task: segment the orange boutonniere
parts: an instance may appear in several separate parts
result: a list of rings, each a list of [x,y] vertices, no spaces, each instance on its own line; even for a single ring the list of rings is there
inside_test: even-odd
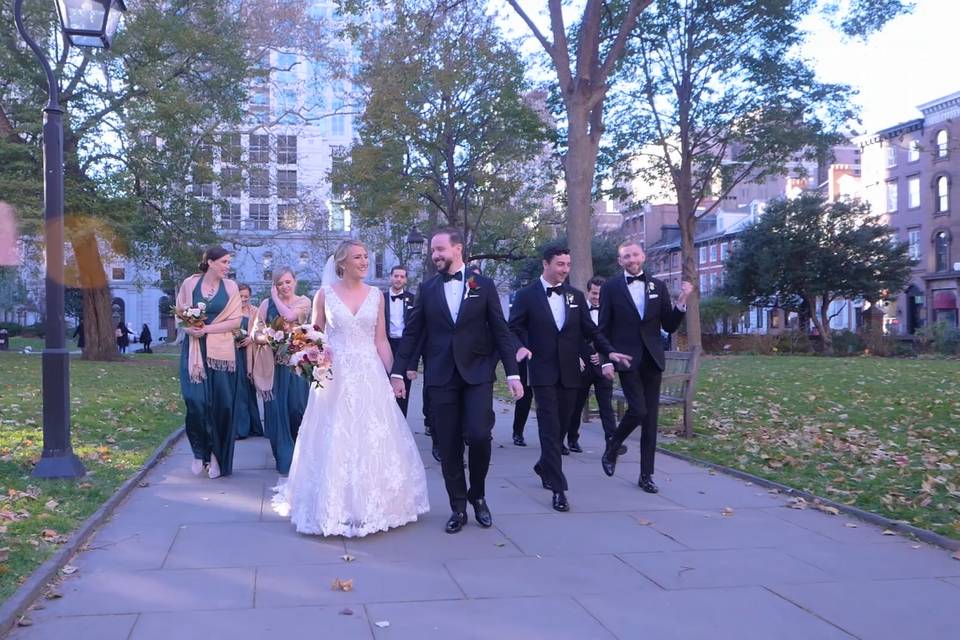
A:
[[[466,284],[467,288],[471,291],[477,291],[480,287],[479,283],[476,280],[474,276],[470,276],[467,280]]]

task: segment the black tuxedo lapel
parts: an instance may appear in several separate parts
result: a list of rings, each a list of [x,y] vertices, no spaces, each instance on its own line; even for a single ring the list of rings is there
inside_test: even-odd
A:
[[[442,277],[438,275],[435,280],[435,284],[434,288],[438,292],[434,295],[439,296],[439,301],[444,316],[451,326],[455,326],[455,322],[451,313],[446,299],[444,282]]]
[[[384,307],[385,327],[387,332],[388,338],[390,333],[390,307],[391,299],[390,288],[384,293]]]

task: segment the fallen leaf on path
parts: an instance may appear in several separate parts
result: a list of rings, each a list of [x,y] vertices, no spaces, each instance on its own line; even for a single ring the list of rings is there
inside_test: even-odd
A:
[[[144,481],[138,484],[139,487],[144,488],[148,487],[150,486],[150,482]]]
[[[337,591],[348,592],[353,590],[353,579],[342,580],[338,578],[335,578],[331,586],[331,590]]]
[[[639,520],[638,518],[638,523],[642,526],[649,526],[653,524],[653,521],[646,519],[640,518]]]
[[[893,531],[888,529],[882,531],[882,535],[887,536],[894,536],[897,534]]]
[[[339,615],[351,616],[355,614],[353,610],[348,608],[345,608],[339,611]]]
[[[21,627],[26,627],[34,625],[31,619],[26,617],[23,617],[18,620],[17,624]]]
[[[724,516],[728,517],[734,515],[734,509],[730,507],[724,507],[721,511],[721,515]]]
[[[50,591],[44,596],[49,600],[58,599],[63,597],[61,592],[56,591]]]
[[[379,628],[387,628],[391,625],[389,621],[378,621],[374,624]]]
[[[954,553],[953,553],[951,557],[956,560],[960,560],[960,550],[959,550]]]
[[[355,559],[355,557],[351,555],[347,554],[342,556],[340,558],[346,562],[353,562]]]
[[[834,516],[839,515],[839,509],[835,507],[819,503],[815,503],[814,508],[820,511]]]
[[[849,522],[847,522],[846,524],[845,522],[845,527],[850,528],[857,528],[858,526],[857,524]]]
[[[809,505],[807,501],[802,497],[794,497],[788,501],[787,506],[792,509],[803,510],[807,509]]]
[[[65,575],[71,575],[77,572],[79,569],[78,567],[71,565],[65,565],[60,571]]]

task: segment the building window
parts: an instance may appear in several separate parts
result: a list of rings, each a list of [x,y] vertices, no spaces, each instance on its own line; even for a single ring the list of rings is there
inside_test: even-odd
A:
[[[381,252],[376,252],[374,257],[375,261],[374,277],[379,279],[384,277],[384,256]]]
[[[265,252],[262,257],[263,273],[263,279],[267,281],[271,281],[273,277],[272,266],[272,252]]]
[[[299,230],[300,227],[297,212],[296,206],[291,204],[282,204],[278,206],[278,227],[283,230]]]
[[[221,229],[235,229],[239,230],[241,227],[241,205],[238,203],[229,203],[221,208]]]
[[[938,231],[934,238],[935,272],[944,272],[949,270],[950,260],[950,237],[947,231]]]
[[[265,198],[270,196],[269,170],[265,168],[251,168],[249,171],[250,180],[249,181],[249,193],[251,198]]]
[[[297,135],[281,135],[277,137],[277,160],[278,164],[297,164]]]
[[[283,83],[293,83],[297,82],[297,68],[298,62],[297,55],[293,53],[283,52],[277,53],[277,81]]]
[[[937,213],[945,213],[949,211],[949,180],[948,176],[942,175],[936,178],[935,187],[936,206],[935,211]]]
[[[329,229],[332,231],[345,231],[345,213],[343,205],[340,203],[332,203],[330,210]]]
[[[249,112],[254,120],[259,123],[264,123],[269,122],[270,116],[270,91],[269,86],[254,85],[250,90]]]
[[[917,175],[908,177],[907,181],[908,183],[908,206],[911,210],[920,207],[920,177]]]
[[[908,229],[908,254],[911,259],[915,260],[919,260],[921,256],[920,243],[920,227]]]
[[[113,267],[111,277],[112,275],[112,280],[118,281],[126,279],[125,272],[125,267]]]
[[[221,141],[221,157],[223,163],[234,164],[240,164],[242,160],[242,135],[237,133],[222,134]]]
[[[295,198],[297,195],[297,170],[277,170],[277,186],[278,196],[282,198]]]
[[[304,251],[299,254],[299,266],[302,268],[306,267],[309,261],[309,252]]]
[[[718,275],[715,271],[710,274],[710,290],[715,291],[718,287]]]
[[[707,284],[708,280],[705,274],[699,274],[699,288],[702,294],[707,292]]]
[[[898,182],[894,180],[886,183],[886,211],[889,213],[893,213],[897,211],[898,207]]]
[[[891,143],[886,149],[886,167],[889,168],[895,167],[897,163],[897,147]]]
[[[250,135],[249,160],[252,163],[268,163],[270,160],[269,139],[269,135]]]
[[[946,129],[941,129],[936,135],[936,158],[941,159],[947,157],[949,152],[949,135]]]
[[[699,264],[707,264],[707,246],[699,246]]]
[[[908,149],[908,162],[915,162],[919,160],[920,156],[920,141],[915,139],[910,141]]]
[[[249,223],[251,228],[258,230],[266,230],[270,228],[270,208],[268,204],[263,204],[251,203],[249,206]]]
[[[193,183],[193,195],[203,197],[208,197],[213,196],[213,183],[208,180],[209,176],[209,169],[199,169],[194,172]]]
[[[710,262],[716,262],[718,258],[718,249],[716,243],[712,243],[709,247]]]
[[[723,241],[720,245],[720,259],[723,263],[726,261],[728,253],[728,243]]]
[[[671,269],[673,270],[679,268],[680,260],[680,253],[675,252],[670,255]]]
[[[222,197],[227,197],[238,198],[241,196],[242,184],[242,174],[239,168],[224,167],[221,171],[221,180],[220,191]]]

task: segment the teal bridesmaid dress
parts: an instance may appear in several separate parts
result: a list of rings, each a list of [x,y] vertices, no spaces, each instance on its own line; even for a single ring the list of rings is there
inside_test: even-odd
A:
[[[201,336],[200,345],[206,376],[201,383],[191,383],[188,371],[189,347],[189,337],[185,338],[182,344],[180,363],[180,385],[186,407],[185,429],[194,457],[208,463],[212,453],[217,458],[222,476],[230,475],[232,471],[235,438],[234,409],[237,398],[237,372],[222,371],[209,368],[206,363],[206,336]],[[211,323],[227,305],[228,299],[225,286],[222,282],[216,294],[208,301],[201,296],[201,278],[193,291],[192,304],[195,305],[202,301],[206,302],[207,325]]]
[[[296,438],[307,403],[309,392],[309,384],[306,379],[296,375],[286,366],[277,364],[274,371],[273,398],[264,403],[264,431],[270,442],[276,462],[276,470],[284,476],[288,473],[291,464]],[[268,303],[266,321],[270,324],[280,315],[272,299]]]
[[[252,436],[263,436],[263,429],[257,403],[256,391],[248,376],[246,360],[246,352],[249,347],[237,349],[237,399],[235,415],[236,431],[237,437],[242,439]],[[249,318],[245,315],[241,321],[241,329],[249,332]]]

